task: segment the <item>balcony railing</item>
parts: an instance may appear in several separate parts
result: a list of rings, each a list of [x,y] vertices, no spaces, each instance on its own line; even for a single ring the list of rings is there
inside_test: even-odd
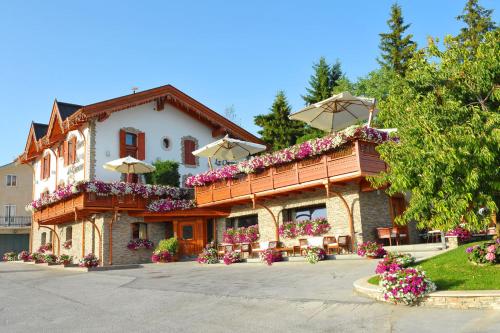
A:
[[[355,141],[333,152],[292,163],[267,168],[258,173],[246,175],[242,174],[237,178],[221,181],[203,186],[195,186],[195,196],[198,205],[214,203],[261,192],[267,192],[291,186],[323,179],[348,178],[363,177],[369,175],[374,175],[386,169],[386,164],[379,157],[379,153],[375,150],[376,144],[362,141]]]
[[[0,216],[0,227],[29,227],[31,224],[32,220],[31,216]]]

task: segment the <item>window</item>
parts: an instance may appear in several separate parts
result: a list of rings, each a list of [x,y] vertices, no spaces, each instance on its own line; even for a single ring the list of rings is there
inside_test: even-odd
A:
[[[121,158],[129,156],[142,160],[146,159],[145,158],[145,133],[137,130],[133,128],[125,128],[120,130],[120,156]]]
[[[198,144],[196,139],[191,137],[185,137],[183,138],[182,139],[182,160],[184,165],[191,166],[196,166],[197,164],[197,160],[196,156],[191,153],[196,150]]]
[[[41,237],[41,245],[45,245],[47,242],[47,236],[46,232],[42,232]]]
[[[193,226],[191,225],[184,225],[182,228],[182,239],[185,240],[190,240],[194,238],[193,233]]]
[[[8,223],[13,223],[16,215],[16,205],[8,204],[4,206],[4,221]]]
[[[327,218],[326,204],[322,204],[324,205],[319,205],[303,207],[299,207],[291,209],[288,209],[283,212],[283,221],[297,221],[310,220],[320,218]]]
[[[76,137],[72,137],[72,138],[65,142],[64,143],[63,156],[64,154],[64,161],[66,166],[72,164],[76,163],[77,156],[76,153],[76,146],[77,144]]]
[[[9,187],[13,187],[17,186],[17,176],[15,175],[7,175],[6,178],[6,186]]]
[[[48,154],[44,156],[41,161],[41,179],[46,179],[50,177],[50,154]]]
[[[232,228],[247,227],[258,224],[258,215],[256,214],[251,214],[253,215],[248,215],[242,216],[226,219],[226,227],[228,228]]]
[[[66,228],[66,241],[72,240],[72,227],[70,226]]]
[[[148,239],[147,234],[147,224],[145,223],[133,223],[132,226],[132,239]]]
[[[171,146],[170,143],[170,139],[167,137],[163,137],[162,140],[162,148],[165,150],[170,150]]]
[[[137,135],[133,133],[126,133],[125,140],[125,144],[129,146],[136,146],[137,139]]]

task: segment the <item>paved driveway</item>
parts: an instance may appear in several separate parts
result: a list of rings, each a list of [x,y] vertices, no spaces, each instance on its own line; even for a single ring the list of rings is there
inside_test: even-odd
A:
[[[411,308],[383,304],[352,294],[352,281],[373,272],[376,262],[360,260],[331,260],[312,265],[305,263],[277,263],[270,267],[260,264],[204,265],[188,262],[159,265],[151,264],[139,269],[86,273],[79,273],[55,270],[31,265],[0,263],[0,332],[236,332],[496,332],[500,332],[499,311],[468,311],[422,308]]]

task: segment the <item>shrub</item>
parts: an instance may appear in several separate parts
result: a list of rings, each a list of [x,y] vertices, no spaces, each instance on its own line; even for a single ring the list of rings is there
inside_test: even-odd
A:
[[[45,254],[44,257],[44,262],[50,264],[56,264],[58,259],[56,255],[52,254]]]
[[[35,262],[36,263],[44,263],[45,261],[44,257],[44,253],[40,252],[35,252],[30,255],[30,260]]]
[[[219,261],[217,255],[217,250],[214,248],[205,248],[199,255],[197,259],[197,262],[201,264],[215,264],[219,263]]]
[[[468,242],[472,237],[472,235],[470,231],[459,226],[451,230],[446,233],[446,236],[457,236],[460,241],[463,242]]]
[[[357,245],[358,249],[357,254],[362,257],[366,256],[369,257],[382,258],[386,253],[386,252],[383,248],[383,244],[379,244],[375,242],[368,241]]]
[[[399,269],[407,267],[411,265],[415,262],[415,257],[408,253],[404,253],[388,252],[385,256],[383,260],[379,262],[375,271],[378,275],[388,272],[392,272]]]
[[[229,265],[235,263],[240,262],[241,258],[240,254],[239,252],[231,251],[230,252],[226,252],[223,258],[223,262],[227,265]]]
[[[25,262],[30,260],[30,254],[26,251],[21,251],[18,255],[18,260],[20,260],[25,261]]]
[[[283,259],[281,252],[278,252],[271,249],[267,249],[259,254],[260,258],[260,260],[270,266],[271,266],[273,262],[276,262],[284,260]]]
[[[79,266],[82,267],[88,267],[86,268],[96,267],[99,265],[99,261],[97,257],[92,253],[89,253],[89,254],[79,261]]]
[[[180,183],[179,181],[180,177],[179,170],[179,164],[178,162],[166,160],[167,161],[156,160],[153,164],[157,170],[151,173],[145,174],[146,181],[148,184],[163,185],[168,185],[178,187]]]
[[[287,238],[295,238],[299,236],[319,236],[324,234],[330,230],[331,227],[326,218],[319,218],[311,220],[293,221],[288,221],[279,226],[279,232],[280,236]]]
[[[223,242],[231,244],[240,243],[245,243],[254,242],[258,240],[260,236],[259,232],[258,225],[253,225],[248,227],[232,228],[228,228],[223,234]]]
[[[171,262],[172,260],[172,256],[169,251],[165,250],[155,250],[152,255],[151,259],[153,263],[164,263]]]
[[[161,240],[158,244],[155,250],[156,251],[167,251],[172,255],[177,253],[178,247],[178,242],[177,238],[173,237],[172,238]]]
[[[149,249],[153,248],[154,245],[152,241],[145,239],[133,239],[132,241],[131,239],[127,245],[127,249],[135,251],[142,248]]]
[[[425,272],[417,268],[404,268],[393,271],[384,272],[381,276],[380,285],[382,288],[383,295],[385,299],[398,303],[402,303],[407,305],[411,305],[416,303],[428,294],[436,290],[436,286],[431,280],[426,277]]]
[[[17,260],[17,254],[14,252],[6,252],[3,257],[3,260],[6,261],[13,261]]]
[[[72,264],[73,258],[72,256],[65,254],[61,254],[58,259],[58,263],[61,264],[67,265]]]
[[[497,239],[495,243],[491,244],[492,243],[484,243],[480,245],[475,245],[466,249],[466,253],[468,253],[468,261],[478,264],[489,264],[491,265],[500,263],[500,239]]]
[[[326,257],[326,253],[324,249],[323,248],[314,246],[315,247],[308,247],[305,252],[305,257],[307,262],[314,264],[321,260],[324,260]]]

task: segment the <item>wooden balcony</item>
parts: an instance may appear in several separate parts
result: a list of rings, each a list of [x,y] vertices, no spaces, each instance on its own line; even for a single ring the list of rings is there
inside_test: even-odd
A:
[[[93,193],[81,193],[71,198],[53,204],[35,212],[33,216],[34,221],[38,221],[47,224],[55,224],[69,221],[77,217],[81,218],[83,215],[93,213],[100,211],[113,210],[114,208],[122,210],[145,210],[147,203],[155,198],[145,199],[139,196],[130,195],[120,196],[113,195],[105,196],[100,196]]]
[[[355,141],[347,144],[341,148],[330,153],[304,160],[279,166],[267,168],[258,173],[247,175],[243,174],[234,179],[220,181],[209,185],[195,187],[195,197],[198,206],[208,205],[231,201],[247,197],[252,194],[267,193],[272,194],[273,190],[286,191],[286,188],[302,184],[309,184],[323,180],[335,181],[337,179],[344,181],[377,174],[386,169],[386,163],[379,159],[379,154],[375,151],[376,144],[362,141]]]

